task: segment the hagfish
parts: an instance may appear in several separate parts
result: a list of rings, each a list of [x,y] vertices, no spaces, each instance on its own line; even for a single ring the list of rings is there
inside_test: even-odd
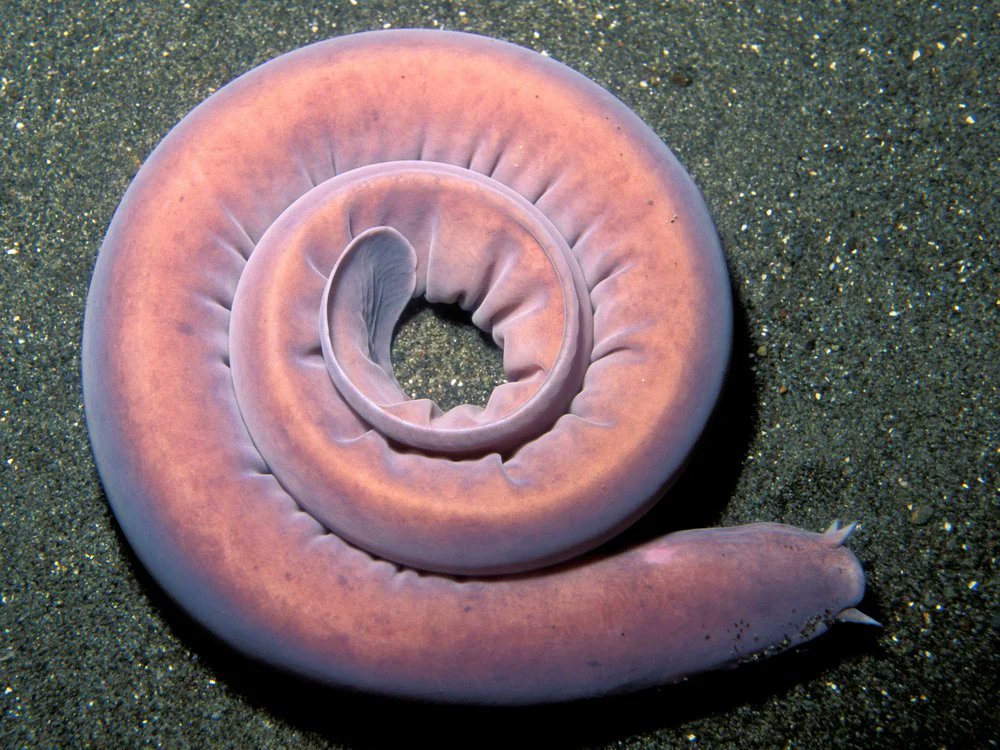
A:
[[[732,337],[731,299],[724,258],[704,201],[676,158],[632,112],[593,82],[554,61],[513,45],[467,34],[414,30],[365,33],[322,42],[279,57],[224,86],[177,124],[141,167],[111,222],[88,294],[83,347],[85,408],[95,459],[116,517],[139,557],[170,596],[207,628],[253,657],[333,685],[427,700],[511,704],[567,700],[657,685],[791,646],[816,636],[836,620],[871,621],[854,608],[864,594],[864,575],[839,524],[820,534],[774,523],[679,532],[615,554],[583,556],[639,518],[675,480],[713,408],[724,379]],[[415,297],[460,305],[502,348],[506,379],[483,408],[466,405],[443,412],[431,401],[407,398],[393,375],[389,344],[402,308]]]

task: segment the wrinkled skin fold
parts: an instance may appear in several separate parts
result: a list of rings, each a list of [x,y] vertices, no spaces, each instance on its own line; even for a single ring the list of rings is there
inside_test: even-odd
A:
[[[525,703],[574,699],[663,683],[808,640],[837,619],[865,621],[853,607],[863,596],[864,576],[837,523],[822,535],[774,524],[681,532],[603,559],[578,558],[640,517],[680,472],[717,399],[729,357],[732,311],[725,264],[710,217],[696,188],[668,148],[622,103],[583,76],[530,51],[493,40],[453,32],[393,31],[345,36],[288,53],[238,78],[205,101],[172,130],[137,173],[108,230],[88,296],[83,349],[85,406],[94,455],[115,515],[138,555],[164,589],[197,620],[246,654],[334,685],[435,701]],[[507,379],[484,408],[462,406],[443,413],[432,402],[407,399],[393,376],[388,344],[399,312],[415,296],[460,305],[502,346]]]

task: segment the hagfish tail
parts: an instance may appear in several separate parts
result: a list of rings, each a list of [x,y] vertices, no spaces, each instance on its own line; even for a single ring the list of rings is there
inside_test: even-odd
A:
[[[167,592],[203,625],[245,653],[329,684],[401,696],[452,702],[525,703],[563,700],[653,686],[795,644],[821,633],[835,619],[862,621],[863,572],[844,544],[851,527],[818,534],[774,524],[682,532],[603,558],[578,558],[642,515],[681,470],[717,399],[729,359],[732,309],[724,257],[703,200],[676,158],[629,109],[594,83],[550,59],[506,43],[448,31],[386,31],[347,36],[285,54],[224,86],[181,121],[147,159],[125,195],[101,249],[87,303],[83,350],[85,406],[95,458],[115,515],[140,558]],[[394,378],[389,347],[401,310],[414,297],[461,306],[502,348],[506,379],[483,408],[466,405],[443,412],[431,401],[408,399]]]

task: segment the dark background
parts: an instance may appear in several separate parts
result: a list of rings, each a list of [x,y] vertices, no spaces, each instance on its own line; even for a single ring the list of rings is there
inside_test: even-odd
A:
[[[766,3],[697,2],[425,3],[37,2],[0,4],[0,661],[0,747],[190,747],[559,746],[699,748],[995,748],[997,741],[998,603],[997,380],[997,5],[894,2]],[[619,699],[522,710],[451,708],[399,703],[304,685],[231,654],[178,611],[137,564],[110,514],[89,451],[78,375],[85,293],[103,234],[126,186],[154,145],[189,109],[236,75],[278,54],[327,37],[385,26],[443,27],[487,34],[543,51],[590,76],[624,100],[674,149],[706,196],[726,250],[737,302],[737,341],[730,387],[698,457],[670,500],[629,534],[628,541],[678,527],[774,520],[821,530],[835,517],[862,522],[851,544],[868,571],[870,591],[863,608],[884,623],[884,629],[841,626],[803,651],[742,669]],[[408,325],[397,355],[436,398],[474,398],[488,386],[488,356],[478,338],[425,311]],[[456,376],[465,391],[443,393]]]

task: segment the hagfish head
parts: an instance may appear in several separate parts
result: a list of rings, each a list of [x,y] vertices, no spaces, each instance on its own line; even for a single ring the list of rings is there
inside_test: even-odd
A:
[[[865,575],[858,558],[845,545],[856,527],[855,522],[842,527],[836,519],[825,532],[819,534],[780,524],[757,524],[742,528],[759,551],[759,562],[745,561],[745,577],[741,589],[749,611],[756,611],[756,623],[748,623],[742,637],[733,642],[731,652],[734,661],[741,662],[777,653],[810,640],[824,633],[837,621],[879,626],[878,622],[856,608],[865,594]]]
[[[856,609],[865,592],[865,576],[859,561],[845,545],[855,524],[843,527],[837,521],[821,534],[782,524],[764,523],[735,527],[682,531],[656,541],[643,550],[645,561],[662,581],[668,595],[661,599],[657,636],[663,643],[662,674],[676,680],[698,672],[733,665],[776,653],[816,638],[837,621],[877,625],[876,621]]]

